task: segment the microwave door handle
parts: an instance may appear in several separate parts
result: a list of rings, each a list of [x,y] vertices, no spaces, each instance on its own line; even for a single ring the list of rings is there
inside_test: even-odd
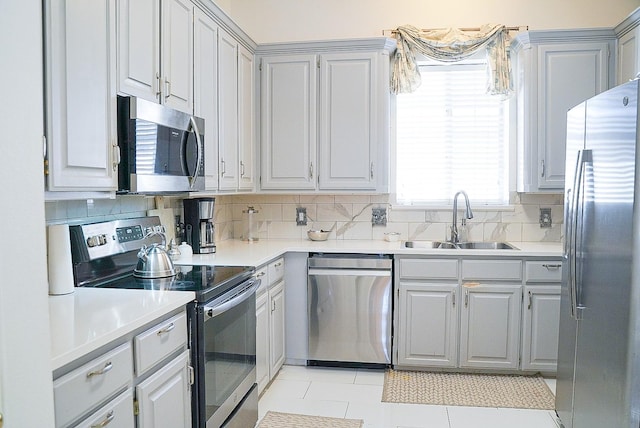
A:
[[[224,302],[218,305],[214,306],[204,306],[204,313],[206,317],[205,320],[212,318],[225,312],[237,306],[241,303],[245,301],[254,295],[255,291],[257,290],[261,283],[261,279],[255,279],[249,280],[251,285],[239,294],[231,299]]]
[[[193,175],[189,177],[190,188],[193,188],[195,184],[201,168],[203,153],[202,142],[200,137],[200,133],[194,116],[191,116],[190,119],[191,128],[195,135],[197,147],[197,155],[196,166]]]

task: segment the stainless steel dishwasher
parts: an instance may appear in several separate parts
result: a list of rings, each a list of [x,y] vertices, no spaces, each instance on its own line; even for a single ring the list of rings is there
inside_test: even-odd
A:
[[[308,365],[353,366],[369,366],[374,365],[385,366],[391,364],[392,287],[392,261],[390,256],[378,255],[343,254],[312,254],[308,259]]]

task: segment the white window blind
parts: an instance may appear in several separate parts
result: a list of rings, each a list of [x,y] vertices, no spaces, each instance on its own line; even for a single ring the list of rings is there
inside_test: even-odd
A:
[[[486,95],[486,83],[485,66],[481,64],[421,66],[422,84],[415,93],[397,95],[396,202],[402,205],[449,205],[458,190],[465,190],[474,204],[493,205],[506,205],[508,201],[508,139],[507,124],[508,104],[501,97]]]

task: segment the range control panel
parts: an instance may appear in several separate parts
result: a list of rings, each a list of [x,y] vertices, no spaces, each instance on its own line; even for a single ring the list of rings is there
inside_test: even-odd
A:
[[[155,216],[118,220],[82,225],[70,226],[73,260],[80,261],[86,261],[139,249],[144,245],[149,245],[155,243],[161,243],[162,239],[159,235],[147,236],[150,232],[164,232],[164,228],[160,223],[159,217]]]

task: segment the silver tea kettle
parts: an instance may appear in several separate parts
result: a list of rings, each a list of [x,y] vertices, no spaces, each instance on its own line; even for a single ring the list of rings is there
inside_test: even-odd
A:
[[[133,274],[135,277],[144,278],[158,278],[171,277],[177,275],[172,261],[165,249],[166,243],[166,235],[162,232],[153,231],[145,236],[148,237],[159,234],[162,238],[162,244],[153,244],[149,246],[144,245],[138,252],[138,262]]]

